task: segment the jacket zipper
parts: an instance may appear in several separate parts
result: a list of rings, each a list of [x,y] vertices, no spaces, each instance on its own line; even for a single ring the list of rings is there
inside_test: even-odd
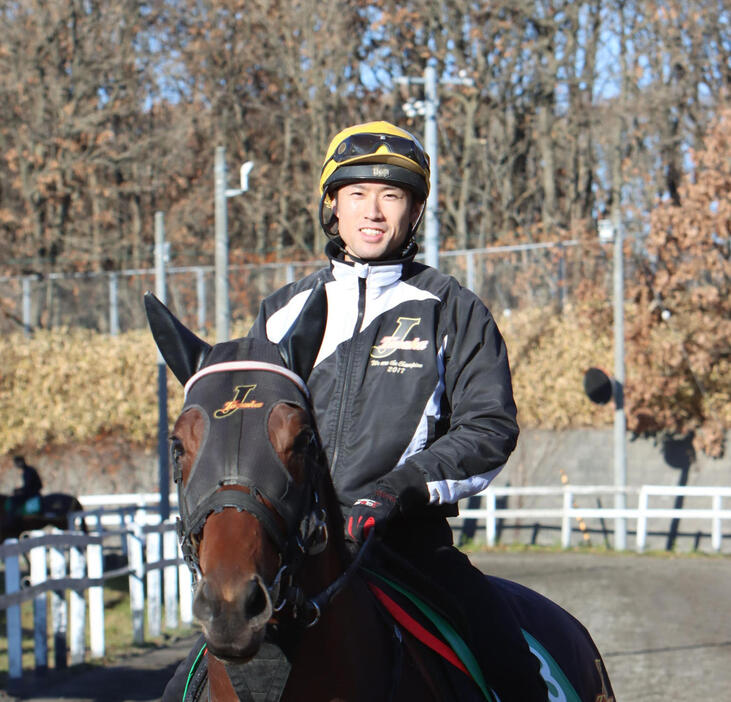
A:
[[[346,368],[343,379],[340,392],[334,449],[330,463],[330,468],[331,476],[334,476],[339,452],[342,440],[346,406],[349,394],[353,362],[355,354],[356,340],[360,331],[365,312],[366,288],[366,278],[358,277],[358,311],[357,318],[352,335],[346,364]]]

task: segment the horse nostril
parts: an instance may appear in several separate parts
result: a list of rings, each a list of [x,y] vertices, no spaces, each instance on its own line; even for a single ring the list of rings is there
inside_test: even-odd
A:
[[[214,597],[211,597],[210,587],[204,578],[200,583],[195,594],[193,606],[193,611],[196,618],[200,621],[211,621],[220,607]]]
[[[244,608],[245,614],[248,619],[252,619],[263,613],[267,608],[269,603],[269,599],[261,581],[259,578],[252,578],[246,585]]]

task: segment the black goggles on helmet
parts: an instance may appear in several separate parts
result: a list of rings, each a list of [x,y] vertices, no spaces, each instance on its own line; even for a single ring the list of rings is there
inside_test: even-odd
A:
[[[368,133],[358,133],[349,136],[338,145],[330,159],[338,163],[360,156],[374,155],[378,149],[385,145],[389,152],[410,159],[425,171],[429,172],[429,164],[425,153],[415,141],[407,138],[393,135]]]

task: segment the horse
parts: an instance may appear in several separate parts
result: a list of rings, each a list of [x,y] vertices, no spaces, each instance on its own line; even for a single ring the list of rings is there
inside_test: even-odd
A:
[[[343,538],[343,518],[312,416],[306,382],[317,352],[304,325],[295,325],[278,345],[256,339],[240,339],[211,346],[191,332],[149,292],[144,301],[152,333],[165,362],[185,388],[185,402],[170,434],[171,460],[179,495],[179,532],[184,559],[196,578],[193,612],[202,629],[203,643],[179,668],[177,689],[162,699],[200,699],[200,693],[212,700],[277,700],[301,702],[443,700],[494,700],[498,698],[470,667],[469,653],[435,643],[434,628],[449,632],[448,624],[440,629],[438,618],[417,624],[386,584],[388,579],[366,567],[373,534],[354,557]],[[538,656],[551,699],[611,701],[614,695],[600,654],[585,627],[557,604],[519,584],[496,578],[494,582],[514,608],[532,651]],[[312,320],[311,310],[322,303],[314,292],[300,317]],[[406,591],[406,598],[428,613],[429,607]],[[278,647],[270,654],[272,640]]]
[[[10,514],[9,510],[13,500],[11,495],[0,494],[0,542],[8,538],[17,538],[21,533],[51,526],[61,529],[67,529],[70,514],[84,510],[77,497],[63,493],[50,493],[40,496],[40,508],[37,512],[29,514]],[[86,529],[82,519],[82,530]]]

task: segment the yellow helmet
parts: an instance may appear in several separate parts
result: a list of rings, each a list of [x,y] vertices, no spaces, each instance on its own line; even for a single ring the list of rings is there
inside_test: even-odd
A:
[[[416,137],[409,132],[385,121],[374,121],[349,127],[341,131],[332,139],[326,153],[320,176],[320,220],[324,230],[331,237],[333,233],[334,217],[330,214],[325,216],[324,208],[332,209],[331,192],[341,186],[360,181],[383,181],[392,183],[408,189],[414,193],[418,200],[425,202],[429,193],[430,165],[429,157]]]

